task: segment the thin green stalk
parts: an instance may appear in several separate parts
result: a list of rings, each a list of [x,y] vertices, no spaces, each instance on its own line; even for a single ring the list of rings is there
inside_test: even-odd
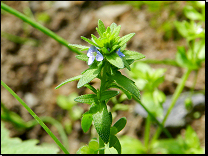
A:
[[[16,10],[1,2],[1,9],[5,10],[21,19],[27,23],[28,23],[35,28],[41,31],[47,35],[51,37],[68,48],[72,51],[78,54],[82,54],[83,53],[71,46],[68,46],[69,42],[64,39],[58,35],[47,28],[36,22],[23,14]]]
[[[145,144],[146,150],[148,153],[149,145],[148,147],[149,143],[150,131],[151,121],[151,117],[148,115],[146,119],[145,128],[144,142]]]
[[[141,101],[141,100],[134,96],[133,97],[139,104],[140,102],[140,104],[146,111],[150,116],[152,119],[153,120],[158,124],[156,125],[160,125],[159,126],[164,132],[167,136],[167,137],[172,138],[172,136],[169,131],[165,128],[164,127],[155,117],[144,105]]]
[[[37,121],[44,129],[51,137],[57,144],[62,150],[65,154],[69,154],[69,153],[66,149],[56,137],[50,130],[37,115],[30,109],[18,95],[9,87],[1,80],[1,85],[6,89],[20,102],[27,110]]]
[[[187,80],[192,70],[191,69],[187,69],[187,70],[183,76],[181,81],[180,83],[177,87],[173,95],[171,103],[169,108],[168,109],[166,114],[162,122],[162,125],[163,127],[171,111],[175,105],[176,102],[181,93],[182,92],[185,85],[185,83]],[[161,128],[159,126],[154,136],[153,137],[152,142],[158,138],[161,132]]]

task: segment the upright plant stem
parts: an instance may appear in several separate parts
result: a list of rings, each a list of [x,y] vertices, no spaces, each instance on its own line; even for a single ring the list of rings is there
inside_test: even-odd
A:
[[[145,146],[148,153],[148,149],[149,145],[148,147],[149,143],[150,130],[151,122],[151,117],[148,115],[146,119],[145,128],[145,133],[144,138]]]
[[[164,126],[167,119],[171,111],[175,105],[176,102],[181,93],[182,92],[185,85],[185,83],[187,80],[192,70],[191,69],[187,69],[185,73],[182,78],[181,82],[180,83],[177,87],[173,95],[171,103],[169,108],[168,109],[166,114],[162,122],[162,126]],[[152,142],[158,138],[161,132],[161,128],[159,126],[152,140]]]
[[[35,28],[41,31],[47,35],[51,37],[68,48],[72,51],[78,54],[83,54],[80,51],[70,46],[67,45],[70,43],[58,35],[47,28],[36,22],[31,19],[18,11],[1,2],[1,9],[2,9],[9,12],[10,13],[16,16],[29,24]]]
[[[65,154],[69,154],[69,153],[66,149],[56,137],[50,130],[37,115],[28,107],[30,106],[27,106],[21,98],[9,87],[1,80],[1,85],[6,89],[20,102],[27,110],[37,121],[44,129],[51,137],[63,151]]]

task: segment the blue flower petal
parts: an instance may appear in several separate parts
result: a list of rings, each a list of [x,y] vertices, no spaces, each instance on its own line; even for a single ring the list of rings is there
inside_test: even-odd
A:
[[[102,54],[98,51],[96,57],[97,62],[98,61],[102,61],[104,59]]]
[[[95,58],[95,56],[90,56],[92,57],[89,57],[88,61],[88,65],[91,65],[93,62]]]
[[[87,55],[89,57],[88,61],[88,65],[91,65],[95,59],[95,57],[97,61],[102,61],[103,59],[103,55],[98,51],[97,47],[96,47],[92,45],[88,50]]]
[[[125,56],[120,50],[120,47],[116,52],[121,58]]]

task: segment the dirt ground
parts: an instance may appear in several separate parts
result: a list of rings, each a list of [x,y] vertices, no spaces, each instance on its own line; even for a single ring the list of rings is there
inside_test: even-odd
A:
[[[61,109],[56,102],[57,95],[68,95],[74,91],[81,95],[88,92],[85,88],[77,89],[76,86],[77,82],[71,82],[56,90],[55,87],[64,80],[78,75],[89,67],[86,63],[75,58],[75,54],[59,43],[38,30],[27,24],[15,16],[3,11],[1,17],[1,31],[22,37],[30,38],[39,42],[38,46],[31,44],[21,44],[13,42],[1,36],[1,79],[21,97],[38,116],[50,116],[56,118],[59,114],[63,115],[63,119],[66,119],[66,112]],[[164,39],[164,32],[158,29],[162,23],[169,20],[171,21],[184,19],[182,9],[186,2],[178,2],[180,7],[175,7],[174,3],[170,3],[170,10],[166,9],[161,9],[159,15],[153,12],[149,12],[146,6],[139,9],[126,4],[113,4],[113,2],[104,2],[98,1],[90,2],[78,1],[60,2],[44,1],[40,2],[36,1],[27,2],[23,1],[4,2],[18,11],[26,13],[26,9],[30,8],[31,12],[31,17],[37,21],[37,15],[44,12],[51,17],[49,21],[42,24],[69,42],[69,43],[87,45],[79,36],[83,36],[90,38],[91,33],[97,36],[96,30],[98,18],[102,20],[107,27],[113,22],[121,26],[120,36],[133,32],[137,34],[127,43],[127,49],[137,51],[145,55],[147,59],[156,59],[161,60],[167,58],[174,59],[178,46],[186,45],[186,41],[183,39],[174,40],[174,34],[168,39]],[[136,116],[130,111],[117,111],[117,118],[127,116],[127,125],[122,134],[130,135],[143,141],[143,133],[144,125],[142,116]],[[168,95],[173,94],[178,82],[185,71],[181,68],[165,65],[152,64],[152,68],[167,68],[166,77],[165,81],[159,88]],[[1,100],[9,110],[13,111],[20,115],[25,121],[29,121],[33,118],[26,110],[5,88],[1,87]],[[8,122],[7,126],[11,131],[11,136],[22,137],[22,139],[37,139],[43,142],[54,142],[50,137],[39,125],[28,131],[21,132],[17,131]],[[72,133],[67,136],[70,144],[70,153],[75,153],[80,146],[80,143],[88,143],[90,137],[90,133],[84,134],[81,129],[80,120],[73,123],[73,128]],[[205,145],[205,114],[203,113],[199,119],[193,121],[191,125],[197,133],[203,146]],[[203,66],[199,72],[195,90],[201,90],[205,89],[205,67]],[[184,90],[189,90],[193,82],[194,77],[194,73],[191,73]],[[54,134],[60,139],[56,128],[47,124]],[[177,11],[174,16],[169,17],[169,12],[171,9]],[[153,28],[150,23],[156,15],[156,24]],[[88,105],[84,104],[78,104],[88,111]],[[94,86],[98,85],[99,82],[93,80]],[[130,100],[129,104],[134,106],[134,102]]]

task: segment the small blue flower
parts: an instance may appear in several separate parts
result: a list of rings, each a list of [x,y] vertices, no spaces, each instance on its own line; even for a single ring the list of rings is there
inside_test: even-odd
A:
[[[103,56],[98,50],[95,46],[92,45],[89,49],[87,53],[88,58],[89,57],[88,61],[88,65],[91,65],[95,59],[95,57],[97,61],[102,61],[103,60]]]
[[[120,57],[121,58],[125,56],[120,50],[120,47],[116,52]]]

